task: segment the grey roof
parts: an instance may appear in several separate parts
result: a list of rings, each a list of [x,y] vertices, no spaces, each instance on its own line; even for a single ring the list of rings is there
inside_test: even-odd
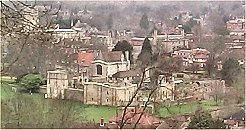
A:
[[[241,110],[235,113],[230,115],[223,119],[237,120],[244,121],[245,121],[245,109],[242,108]]]

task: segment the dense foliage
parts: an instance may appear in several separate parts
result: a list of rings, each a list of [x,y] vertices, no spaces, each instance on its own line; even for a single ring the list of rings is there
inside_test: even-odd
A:
[[[35,74],[28,74],[24,76],[20,79],[19,83],[22,88],[24,91],[29,91],[27,92],[31,91],[34,92],[38,90],[39,89],[39,85],[42,84],[43,80],[43,77],[41,75]]]
[[[145,13],[142,17],[140,21],[140,27],[143,29],[148,30],[149,28],[149,22],[147,14]]]
[[[110,14],[106,23],[108,28],[108,29],[112,29],[113,25],[113,18],[112,14]]]
[[[188,129],[224,129],[226,128],[224,123],[221,121],[217,119],[213,119],[211,115],[211,114],[204,112],[206,113],[199,113],[194,116],[191,120],[191,121],[188,126]]]
[[[152,47],[150,43],[150,40],[148,38],[144,38],[146,39],[144,40],[140,54],[138,56],[138,60],[139,60],[143,63],[141,64],[146,64],[147,65],[151,63],[153,53],[152,55],[153,50],[152,52]]]
[[[133,57],[132,53],[133,49],[132,45],[130,44],[125,40],[121,41],[118,41],[117,43],[112,50],[113,51],[122,51],[125,56],[125,51],[128,51],[129,53],[130,58],[128,59],[132,62],[130,63],[133,63]]]
[[[235,80],[234,78],[240,71],[240,67],[238,61],[234,59],[229,58],[229,59],[224,62],[223,64],[223,68],[221,72],[222,74],[222,79],[224,79],[228,85],[232,85],[233,84]]]
[[[183,26],[184,32],[187,33],[191,32],[192,27],[193,27],[197,24],[196,21],[195,21],[191,18],[190,20],[186,22]]]

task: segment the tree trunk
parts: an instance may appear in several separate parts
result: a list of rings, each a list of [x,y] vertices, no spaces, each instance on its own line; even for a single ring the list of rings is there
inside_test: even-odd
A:
[[[218,95],[217,94],[215,95],[216,107],[218,104]]]

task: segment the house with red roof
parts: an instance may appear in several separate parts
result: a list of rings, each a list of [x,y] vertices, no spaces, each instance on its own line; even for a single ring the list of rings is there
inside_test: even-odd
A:
[[[79,53],[78,52],[77,60],[77,64],[78,64],[81,75],[81,83],[83,84],[84,82],[88,82],[90,78],[92,70],[91,71],[92,67],[91,66],[94,59],[94,53],[92,52],[87,52],[83,51]]]
[[[209,57],[210,52],[208,50],[200,48],[197,48],[193,49],[181,49],[173,52],[172,55],[174,57],[181,57],[183,60],[183,65],[186,66],[190,65],[191,64],[196,64],[200,66],[201,68],[205,67],[205,65]]]
[[[144,111],[140,108],[136,108],[137,107],[133,108],[127,108],[124,118],[125,119],[122,119],[124,114],[124,110],[120,113],[113,117],[109,120],[109,124],[117,124],[119,126],[123,120],[125,123],[123,128],[134,128],[134,125],[137,124],[137,128],[154,129],[158,127],[161,123],[162,121],[158,118]]]

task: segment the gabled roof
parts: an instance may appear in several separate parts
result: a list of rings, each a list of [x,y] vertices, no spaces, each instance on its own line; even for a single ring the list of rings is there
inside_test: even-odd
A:
[[[77,60],[79,65],[84,66],[90,66],[93,60],[94,60],[94,56],[93,53],[85,53],[81,52],[83,53],[78,53],[78,59]]]
[[[245,121],[245,111],[246,110],[242,109],[241,110],[235,113],[230,115],[223,119],[237,120]]]
[[[207,55],[203,54],[197,54],[199,55],[195,55],[194,58],[201,59],[207,59],[209,57]]]
[[[139,76],[141,73],[140,71],[136,70],[130,70],[126,71],[120,71],[112,75],[112,77],[118,78],[131,77]]]
[[[107,52],[103,52],[99,51],[98,54],[98,56],[94,59],[99,60],[101,60],[107,62],[117,62],[121,61],[121,57],[123,53],[121,52],[123,51],[119,51]]]
[[[156,125],[161,123],[161,120],[156,117],[153,116],[145,112],[142,111],[144,110],[138,109],[129,109],[126,111],[125,118],[126,119],[128,119],[126,123],[129,124],[136,124],[142,112],[143,112],[143,114],[140,119],[138,124],[140,125],[147,126]],[[117,122],[119,123],[122,118],[122,117],[124,113],[124,111],[121,113],[117,115],[119,116],[112,117],[110,120],[110,122]]]

